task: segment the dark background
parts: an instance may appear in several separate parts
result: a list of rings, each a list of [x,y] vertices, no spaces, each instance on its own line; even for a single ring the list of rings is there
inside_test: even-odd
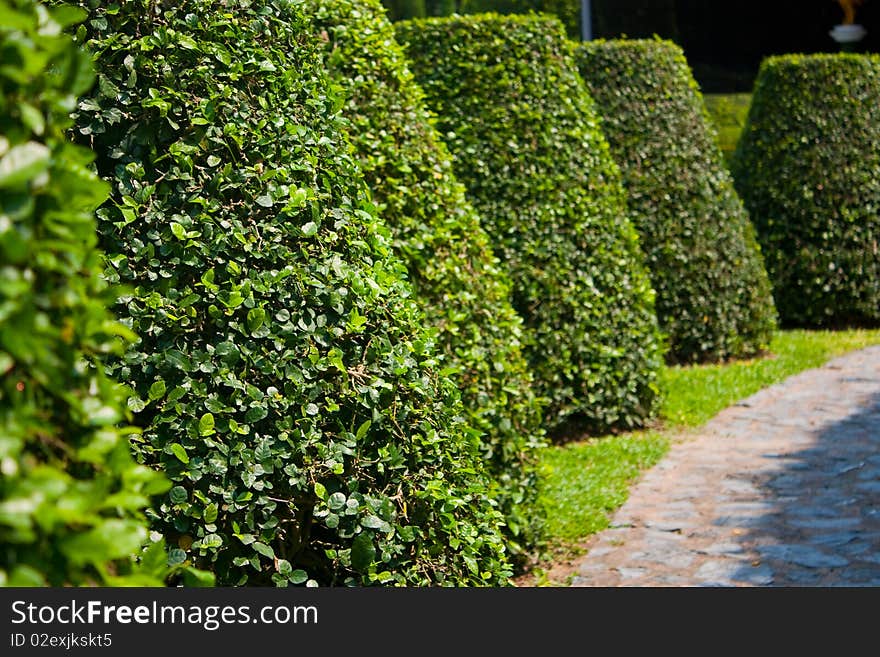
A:
[[[766,55],[792,53],[840,52],[840,46],[827,33],[842,20],[842,11],[834,0],[741,0],[737,1],[677,0],[593,0],[594,37],[612,37],[624,35],[632,37],[649,37],[655,33],[675,41],[682,46],[700,85],[707,92],[749,92],[761,61]],[[867,0],[856,12],[856,22],[867,28],[867,36],[859,43],[858,52],[877,52],[880,47],[880,0]]]
[[[842,20],[843,13],[836,0],[591,0],[594,38],[642,38],[656,35],[673,40],[682,46],[698,81],[705,92],[715,93],[750,92],[761,60],[770,54],[838,52],[841,48],[827,33]],[[580,0],[383,0],[392,20],[410,17],[493,11],[504,13],[526,12],[531,10],[555,13],[564,21],[570,37],[580,39]],[[858,45],[857,52],[880,52],[880,0],[866,0],[856,13],[856,22],[867,28],[867,35]]]

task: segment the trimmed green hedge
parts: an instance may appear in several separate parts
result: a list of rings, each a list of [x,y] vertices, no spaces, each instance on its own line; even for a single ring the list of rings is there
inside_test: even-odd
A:
[[[651,273],[659,322],[669,339],[669,359],[680,362],[701,362],[754,355],[767,349],[775,326],[775,312],[766,270],[749,219],[737,194],[718,147],[699,90],[680,48],[671,42],[656,40],[594,41],[577,47],[578,66],[603,119],[603,129],[622,172],[629,199],[630,214],[637,228]]]
[[[880,130],[876,109],[880,104],[880,57],[841,54],[773,57],[763,62],[756,82],[752,105],[733,162],[736,184],[752,216],[766,258],[781,319],[785,325],[816,327],[877,326],[880,322]]]
[[[423,85],[429,105],[439,114],[438,126],[453,153],[456,173],[466,185],[501,262],[511,274],[514,304],[531,333],[527,350],[540,392],[548,399],[547,424],[554,428],[567,419],[578,420],[589,430],[638,426],[653,413],[656,396],[656,373],[662,358],[651,289],[633,228],[626,217],[624,196],[619,174],[599,129],[594,107],[578,75],[560,23],[552,17],[483,15],[398,23],[398,37],[407,45],[416,79]]]
[[[378,222],[343,134],[342,97],[326,77],[319,39],[300,5],[275,0],[181,1],[169,5],[139,0],[120,5],[100,3],[91,10],[86,38],[97,57],[100,84],[78,107],[78,139],[95,142],[98,171],[113,183],[113,202],[99,210],[101,235],[111,255],[106,275],[133,287],[125,306],[129,322],[143,338],[112,370],[137,390],[131,402],[144,429],[140,458],[166,471],[176,485],[158,503],[156,524],[178,547],[172,559],[188,558],[215,571],[220,584],[472,585],[505,583],[511,572],[476,437],[463,426],[456,385],[439,373],[432,335],[411,296],[402,265],[390,255],[389,236]]]
[[[455,367],[470,425],[482,433],[482,453],[498,485],[498,501],[507,521],[512,547],[533,546],[541,535],[536,500],[535,450],[542,445],[541,409],[532,390],[532,378],[521,350],[521,321],[510,304],[509,281],[497,263],[480,220],[453,174],[451,157],[429,119],[421,90],[411,76],[399,44],[378,0],[318,0],[309,6],[317,29],[327,34],[328,65],[347,97],[346,114],[353,124],[350,131],[356,154],[383,219],[393,233],[395,250],[405,258],[416,295],[430,322],[437,327],[446,365]]]
[[[88,55],[76,48],[69,37],[59,35],[61,28],[83,16],[78,12],[58,10],[50,13],[35,2],[0,0],[0,261],[0,545],[0,586],[160,585],[165,573],[164,547],[157,543],[137,567],[132,559],[149,539],[143,511],[151,494],[164,492],[170,485],[164,477],[133,461],[128,439],[137,430],[116,426],[129,418],[125,406],[126,391],[104,375],[99,361],[134,336],[105,309],[118,295],[101,280],[101,254],[96,247],[95,208],[107,198],[107,186],[87,169],[93,154],[68,142],[65,132],[77,95],[88,89],[95,78]]]

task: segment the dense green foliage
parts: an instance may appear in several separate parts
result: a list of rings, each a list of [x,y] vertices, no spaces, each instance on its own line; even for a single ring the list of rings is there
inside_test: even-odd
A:
[[[96,246],[95,208],[107,197],[107,186],[87,169],[92,153],[67,141],[65,132],[77,95],[88,89],[94,77],[88,55],[78,50],[69,37],[59,35],[61,27],[81,17],[80,12],[49,11],[33,2],[0,0],[0,305],[0,581],[0,586],[160,584],[164,574],[165,550],[157,543],[139,567],[132,560],[149,537],[143,511],[151,495],[169,489],[166,478],[133,461],[128,439],[136,430],[116,425],[126,420],[125,390],[104,375],[99,360],[134,336],[105,309],[117,296],[101,279],[101,255]]]
[[[551,17],[486,15],[459,18],[422,20],[398,23],[398,36],[407,44],[415,76],[424,88],[429,105],[439,115],[438,126],[453,153],[456,173],[468,189],[500,260],[511,275],[514,304],[531,333],[527,351],[539,390],[550,401],[547,425],[554,428],[566,419],[579,420],[590,430],[636,426],[652,414],[656,395],[655,377],[661,358],[652,293],[635,232],[626,216],[624,195],[618,172],[599,127],[594,107],[576,70],[559,22]]]
[[[680,47],[670,42],[655,40],[631,41],[595,41],[579,46],[576,60],[602,118],[604,131],[622,173],[629,200],[629,211],[638,231],[652,277],[658,318],[670,344],[669,358],[682,362],[710,361],[756,354],[767,348],[776,320],[768,279],[752,227],[720,154],[698,89]]]
[[[732,163],[737,186],[751,214],[765,255],[780,316],[786,325],[823,327],[853,325],[876,326],[880,321],[880,128],[876,112],[880,98],[880,57],[852,55],[790,56],[767,58],[760,70],[747,122]]]
[[[534,501],[536,494],[535,451],[541,444],[541,410],[532,391],[532,380],[521,350],[521,321],[510,306],[508,281],[496,262],[489,241],[452,170],[451,157],[429,119],[422,93],[412,78],[392,28],[377,0],[318,0],[309,6],[317,29],[327,34],[328,63],[347,100],[345,113],[352,122],[351,134],[355,152],[383,219],[393,233],[395,250],[404,257],[416,295],[429,321],[437,327],[445,365],[455,368],[470,426],[482,432],[482,454],[498,485],[497,496],[515,546],[522,542],[532,546],[540,535]]]
[[[138,448],[142,459],[164,469],[176,485],[157,504],[156,524],[178,547],[174,554],[214,570],[221,584],[502,584],[510,573],[499,525],[502,518],[491,502],[475,435],[463,426],[457,388],[437,367],[432,333],[426,330],[399,261],[391,257],[388,233],[378,222],[343,134],[342,99],[326,78],[318,40],[299,4],[273,0],[137,2],[94,3],[84,38],[96,54],[100,83],[77,111],[77,138],[94,142],[99,172],[113,183],[112,203],[99,210],[101,236],[110,255],[107,276],[133,287],[124,309],[142,340],[112,370],[138,393],[130,402],[145,430]]]

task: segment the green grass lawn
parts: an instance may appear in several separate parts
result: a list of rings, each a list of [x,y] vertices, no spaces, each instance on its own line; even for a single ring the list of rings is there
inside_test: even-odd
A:
[[[706,107],[718,134],[718,142],[726,161],[729,163],[744,125],[751,101],[751,94],[742,93],[740,94],[705,94],[704,99]]]
[[[683,431],[697,427],[731,404],[803,370],[818,366],[838,355],[871,345],[880,344],[880,330],[824,331],[793,330],[778,333],[772,342],[769,355],[763,358],[717,365],[664,368],[661,378],[661,388],[664,396],[661,411],[662,428],[591,439],[546,448],[541,457],[543,478],[542,504],[545,510],[552,547],[545,560],[564,559],[578,552],[577,546],[590,535],[607,527],[611,514],[626,500],[629,487],[641,471],[652,466],[663,457],[673,436]]]

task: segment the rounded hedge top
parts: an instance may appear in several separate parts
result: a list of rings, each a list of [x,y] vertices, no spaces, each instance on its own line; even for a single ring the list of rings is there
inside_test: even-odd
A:
[[[147,541],[147,522],[142,512],[152,495],[169,489],[168,480],[133,460],[127,438],[136,430],[118,426],[131,418],[125,407],[126,391],[104,375],[99,360],[134,337],[106,311],[117,295],[101,280],[101,253],[96,247],[95,208],[107,198],[108,187],[88,169],[93,154],[69,142],[65,133],[77,95],[87,90],[95,79],[89,58],[60,29],[81,17],[80,12],[49,11],[35,2],[0,0],[0,209],[0,545],[0,586],[161,585],[164,573],[164,550],[157,544],[160,567],[153,573],[155,551],[136,569],[133,558]]]
[[[78,107],[78,135],[96,145],[98,171],[113,182],[113,202],[99,210],[101,235],[111,255],[107,275],[134,289],[126,304],[127,319],[143,338],[112,370],[137,390],[131,402],[144,426],[141,458],[164,469],[175,485],[157,507],[156,523],[176,545],[169,558],[211,566],[221,584],[503,584],[511,572],[475,440],[463,427],[455,384],[439,375],[431,339],[370,205],[338,117],[343,101],[326,79],[317,37],[299,5],[272,0],[216,2],[194,0],[166,3],[142,1],[92,7],[87,38],[97,57],[99,85]]]
[[[416,79],[421,83],[454,158],[456,174],[465,183],[502,263],[512,278],[514,304],[531,333],[528,351],[540,390],[550,401],[547,424],[554,426],[569,418],[581,420],[592,430],[639,425],[653,411],[656,394],[656,373],[661,357],[652,294],[635,233],[627,218],[619,174],[599,129],[594,107],[576,70],[559,21],[549,17],[485,15],[398,23],[398,36],[407,46]]]
[[[700,94],[681,49],[672,42],[656,40],[594,41],[577,46],[576,58],[583,77],[597,105],[613,155],[620,166],[628,194],[630,214],[639,233],[657,295],[656,308],[659,321],[669,341],[670,359],[678,361],[708,361],[753,355],[767,349],[775,326],[775,314],[767,273],[748,218],[717,147]]]
[[[463,186],[453,176],[451,156],[430,121],[421,90],[413,79],[399,44],[378,0],[319,0],[308,5],[317,29],[327,33],[328,66],[347,96],[345,115],[353,122],[350,132],[356,155],[384,220],[392,232],[396,251],[404,257],[416,295],[429,320],[437,327],[446,365],[454,367],[471,426],[483,434],[483,454],[499,486],[499,503],[516,543],[534,544],[540,533],[534,504],[537,480],[533,465],[535,448],[541,445],[541,409],[532,390],[532,378],[521,350],[521,321],[511,306],[508,278],[496,261],[479,216],[466,199]]]
[[[752,105],[732,164],[737,186],[751,214],[764,252],[782,322],[795,326],[834,327],[852,325],[875,326],[880,324],[880,144],[880,123],[876,117],[880,101],[880,56],[840,54],[772,57],[763,62],[755,86]]]

